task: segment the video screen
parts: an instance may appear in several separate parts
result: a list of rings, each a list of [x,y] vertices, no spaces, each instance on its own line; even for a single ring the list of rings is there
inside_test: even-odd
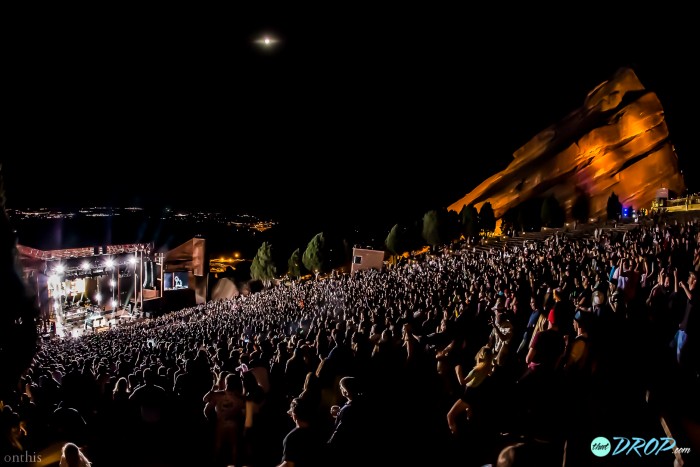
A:
[[[178,271],[176,272],[168,272],[164,273],[164,290],[175,290],[184,289],[188,288],[188,271]]]

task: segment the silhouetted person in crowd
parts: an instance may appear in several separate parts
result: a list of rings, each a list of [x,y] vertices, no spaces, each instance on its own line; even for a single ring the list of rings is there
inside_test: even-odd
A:
[[[137,435],[135,446],[152,456],[157,456],[159,451],[163,448],[169,434],[167,417],[168,403],[167,393],[164,388],[155,384],[157,374],[150,368],[145,368],[143,372],[143,384],[136,388],[129,397],[132,406],[138,414]]]
[[[61,451],[61,457],[59,463],[59,467],[91,467],[91,463],[79,447],[75,444],[70,442],[64,444]]]
[[[310,398],[294,398],[291,403],[288,413],[296,426],[284,437],[282,460],[278,467],[323,467],[329,465],[326,456],[327,447],[318,428],[313,423],[316,418],[316,406]]]
[[[678,327],[678,332],[676,340],[676,349],[678,362],[681,366],[692,378],[696,379],[700,378],[700,344],[699,340],[700,318],[697,316],[700,311],[700,292],[697,286],[697,277],[696,273],[691,271],[688,275],[687,282],[679,282],[679,286],[686,295],[687,301],[683,317]]]
[[[363,465],[367,463],[367,458],[372,454],[361,448],[366,441],[369,418],[368,408],[360,381],[353,377],[343,377],[339,383],[341,395],[347,400],[342,407],[335,406],[331,408],[332,414],[335,418],[334,429],[328,441],[330,460],[330,465],[347,466]]]
[[[204,412],[205,416],[215,424],[214,458],[217,465],[242,465],[244,444],[244,427],[246,412],[246,404],[241,377],[236,373],[232,373],[225,376],[225,385],[223,389],[213,388],[204,398],[205,407]]]

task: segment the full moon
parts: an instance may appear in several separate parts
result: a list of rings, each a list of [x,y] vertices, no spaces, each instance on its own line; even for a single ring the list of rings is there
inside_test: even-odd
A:
[[[269,35],[265,35],[254,41],[254,43],[264,48],[269,49],[273,48],[279,41],[278,39],[273,36]]]

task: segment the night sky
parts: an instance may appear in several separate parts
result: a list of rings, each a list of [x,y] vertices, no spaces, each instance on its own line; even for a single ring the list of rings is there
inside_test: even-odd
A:
[[[688,60],[690,31],[673,21],[689,16],[689,12],[653,12],[641,21],[611,10],[583,12],[556,19],[556,13],[510,11],[517,24],[506,24],[492,12],[470,14],[420,4],[420,9],[363,8],[337,5],[316,9],[267,7],[263,12],[179,12],[176,17],[144,15],[126,22],[100,20],[47,27],[31,24],[11,41],[5,69],[7,103],[3,168],[9,207],[72,207],[102,205],[186,208],[246,212],[270,218],[295,217],[299,211],[330,223],[337,219],[393,223],[420,216],[429,209],[451,204],[488,176],[506,167],[515,151],[542,130],[581,106],[588,92],[624,66],[632,66],[642,83],[659,95],[682,168],[687,170],[700,148],[693,133],[698,127],[695,75]],[[281,41],[267,53],[252,42],[267,33]],[[685,175],[691,189],[698,187]]]

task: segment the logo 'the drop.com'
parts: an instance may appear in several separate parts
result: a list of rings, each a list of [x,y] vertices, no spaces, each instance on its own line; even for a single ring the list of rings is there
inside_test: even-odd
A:
[[[634,437],[630,439],[625,437],[612,437],[618,443],[613,450],[611,441],[604,437],[596,437],[591,443],[591,450],[592,454],[598,457],[602,457],[606,456],[612,452],[612,456],[619,455],[629,455],[633,453],[640,457],[645,456],[655,456],[664,451],[672,451],[676,446],[676,441],[672,438],[652,438],[648,440],[641,438]]]

